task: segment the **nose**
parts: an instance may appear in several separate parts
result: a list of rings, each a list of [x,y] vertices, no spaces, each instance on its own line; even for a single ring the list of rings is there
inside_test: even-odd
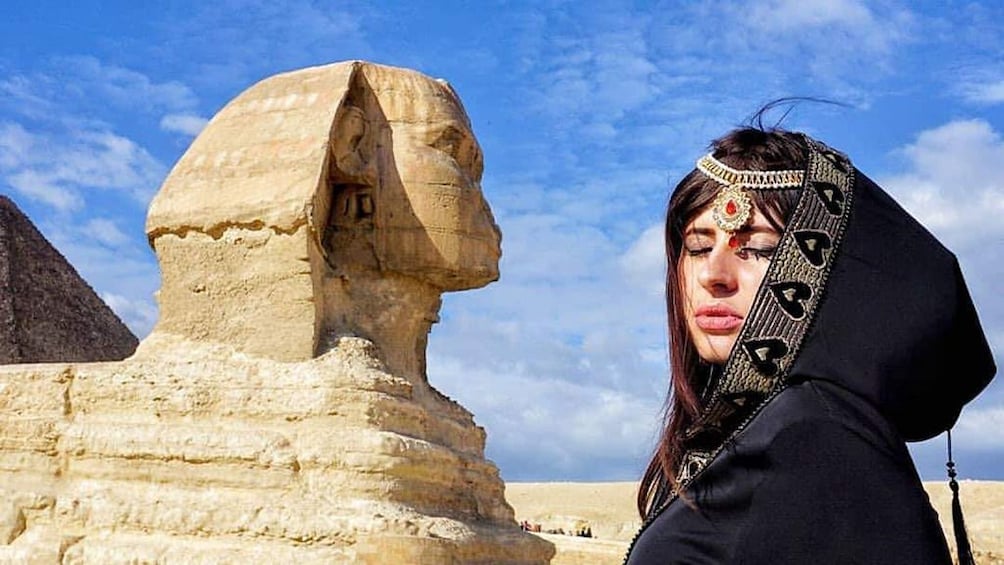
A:
[[[705,257],[705,261],[701,261],[701,266],[698,276],[698,282],[713,296],[718,297],[732,295],[738,288],[737,255],[728,245],[726,241],[719,241]]]

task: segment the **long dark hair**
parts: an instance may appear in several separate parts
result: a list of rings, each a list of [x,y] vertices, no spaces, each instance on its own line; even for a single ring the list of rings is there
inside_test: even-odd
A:
[[[710,204],[722,186],[694,169],[675,187],[667,209],[665,228],[665,239],[667,262],[666,285],[671,382],[663,423],[663,432],[654,454],[642,478],[637,499],[637,507],[643,520],[663,502],[676,483],[678,468],[685,449],[682,435],[694,422],[700,410],[699,394],[705,389],[713,367],[701,360],[688,332],[684,312],[685,297],[678,270],[683,244],[683,233],[687,224]],[[711,151],[715,158],[736,169],[753,170],[781,170],[804,169],[809,151],[801,135],[776,128],[743,127],[734,130],[711,143]],[[798,190],[750,191],[752,201],[774,228],[781,232],[797,202]]]

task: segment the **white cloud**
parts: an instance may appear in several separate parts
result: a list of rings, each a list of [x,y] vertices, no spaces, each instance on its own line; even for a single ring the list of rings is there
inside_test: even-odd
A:
[[[619,131],[616,124],[627,114],[644,106],[658,95],[658,67],[651,58],[646,37],[647,23],[644,19],[621,15],[611,15],[596,22],[594,33],[571,36],[557,36],[535,45],[539,62],[528,70],[532,76],[532,86],[526,90],[535,111],[553,118],[560,117],[555,126],[580,139],[584,136],[598,141],[615,139]]]
[[[994,104],[1004,103],[1004,79],[988,82],[971,82],[964,85],[963,90],[963,95],[968,101],[977,103]]]
[[[976,408],[965,410],[953,430],[953,443],[957,443],[961,447],[978,450],[1004,450],[1004,407],[1000,407]]]
[[[1004,141],[996,130],[985,120],[957,120],[919,134],[914,142],[899,150],[909,164],[908,172],[883,179],[881,184],[910,212],[928,228],[951,243],[963,247],[976,242],[1001,236],[1004,232],[1004,223],[979,220],[1004,217],[1004,170],[991,164],[1004,162]]]
[[[478,292],[444,296],[444,324],[434,327],[430,337],[429,382],[469,408],[489,433],[488,452],[504,470],[507,479],[632,479],[638,476],[652,447],[660,410],[667,391],[661,256],[661,231],[656,225],[640,233],[616,237],[597,226],[598,219],[583,221],[596,211],[587,201],[586,210],[571,206],[566,214],[529,214],[503,218],[504,254],[501,282]],[[573,204],[575,193],[567,203],[558,198],[562,206]]]
[[[196,97],[189,87],[175,80],[156,82],[143,73],[115,65],[105,63],[94,57],[88,56],[76,56],[56,59],[54,63],[61,75],[72,80],[75,90],[82,96],[97,98],[106,104],[121,108],[144,108],[152,110],[161,109],[174,110],[191,108],[197,103]]]
[[[0,81],[0,107],[6,105],[23,115],[40,116],[53,112],[53,102],[36,93],[38,77],[33,81],[23,76],[12,76]],[[50,81],[47,77],[41,80]]]
[[[106,130],[44,130],[30,131],[21,124],[0,124],[0,179],[20,193],[34,200],[48,204],[61,211],[79,210],[85,202],[84,195],[90,189],[103,189],[120,191],[132,197],[137,204],[146,206],[166,173],[166,167],[133,141]]]
[[[83,122],[90,127],[120,120],[123,112],[158,113],[191,113],[198,101],[192,89],[177,80],[157,81],[138,71],[106,63],[92,56],[73,56],[51,58],[39,69],[29,73],[13,74],[0,80],[0,107],[35,121],[49,123],[61,123],[65,126],[80,127]]]
[[[18,192],[29,198],[49,205],[62,212],[80,209],[83,205],[83,200],[77,190],[71,187],[62,186],[58,179],[51,175],[32,170],[20,170],[8,175],[4,175],[4,179],[8,185]]]
[[[97,189],[117,191],[128,195],[137,205],[146,206],[168,169],[135,141],[115,132],[115,128],[98,115],[119,121],[124,113],[167,110],[179,115],[190,115],[183,111],[195,104],[196,99],[189,88],[175,81],[157,82],[139,72],[104,63],[93,57],[68,57],[49,60],[49,70],[8,77],[0,82],[0,91],[10,95],[1,106],[11,109],[8,120],[0,121],[0,181],[26,197],[46,204],[62,212],[79,211],[88,203],[87,195]]]
[[[158,310],[149,298],[132,299],[127,297],[109,292],[103,292],[101,298],[129,328],[136,335],[141,339],[149,334],[157,320]]]
[[[620,263],[629,279],[635,284],[650,294],[661,296],[664,291],[664,280],[666,272],[664,225],[661,223],[648,227],[631,246],[621,258]]]
[[[160,122],[160,126],[164,131],[180,133],[190,136],[197,136],[202,130],[208,122],[208,119],[192,114],[168,114],[163,117]]]
[[[1000,281],[1004,276],[1004,252],[997,243],[1004,237],[1004,226],[997,220],[1004,216],[1004,170],[993,165],[1004,162],[1004,141],[999,133],[986,120],[953,121],[919,133],[914,141],[895,152],[906,160],[908,169],[903,173],[881,179],[880,183],[912,214],[957,254],[992,349],[999,360],[1004,349],[1004,305],[1000,293]],[[968,472],[977,476],[996,476],[997,470],[985,466],[973,452],[990,454],[1004,450],[1004,391],[997,378],[962,415],[953,432],[953,440],[961,450],[968,450],[968,458],[973,461]],[[944,453],[944,442],[940,438],[914,448],[913,452],[928,476],[933,476]]]
[[[55,166],[60,176],[70,182],[85,186],[124,190],[144,205],[149,202],[166,173],[166,167],[132,140],[108,131],[80,132],[72,140],[77,143],[67,148]]]
[[[876,23],[871,11],[863,2],[855,0],[762,0],[747,3],[750,15],[749,22],[751,26],[774,30],[789,30],[802,31],[806,27],[839,26],[859,26],[872,27]]]
[[[862,0],[758,0],[745,3],[736,11],[738,22],[749,30],[759,32],[757,39],[778,47],[780,42],[793,42],[812,49],[806,55],[835,63],[843,56],[858,60],[863,58],[887,55],[898,44],[909,39],[915,23],[913,15],[906,11],[887,6],[881,14],[876,13]]]
[[[128,242],[129,238],[120,230],[113,220],[102,218],[94,218],[86,222],[84,227],[84,231],[90,234],[93,238],[99,242],[109,246],[113,246],[122,245]]]
[[[0,122],[0,168],[14,168],[20,163],[26,160],[27,156],[34,150],[33,143],[33,136],[26,131],[20,124],[5,122]]]
[[[651,396],[634,395],[614,388],[593,385],[587,382],[572,382],[526,373],[517,366],[510,371],[498,371],[453,358],[435,358],[430,360],[430,379],[436,387],[445,390],[476,415],[476,420],[488,430],[487,454],[508,471],[506,480],[529,480],[558,477],[583,480],[600,478],[630,480],[640,475],[654,441],[661,399]]]
[[[1000,328],[995,332],[987,336],[989,342],[992,348],[997,351],[1004,352],[1004,328]],[[998,359],[1002,358],[999,355]]]
[[[581,279],[599,275],[597,262],[607,263],[615,253],[613,243],[597,226],[583,221],[569,214],[528,214],[510,218],[502,218],[500,222],[506,235],[503,245],[505,274],[523,280],[538,280],[554,278],[558,273],[565,279]]]
[[[217,89],[221,84],[231,87],[244,87],[279,70],[285,70],[347,59],[374,59],[363,30],[363,20],[369,21],[380,34],[383,27],[400,26],[400,22],[388,20],[387,10],[374,8],[364,3],[319,3],[310,1],[294,0],[279,3],[250,0],[228,0],[217,2],[204,2],[169,23],[174,44],[173,52],[157,53],[163,57],[177,56],[175,52],[184,52],[190,57],[181,63],[188,69],[196,69],[190,80],[200,91]],[[408,49],[397,58],[415,57],[416,50]],[[416,66],[399,60],[398,65]]]
[[[696,120],[703,112],[706,121],[719,117],[711,131],[719,134],[723,125],[730,125],[760,102],[791,95],[821,95],[827,98],[862,105],[879,93],[876,87],[882,79],[897,71],[896,64],[905,52],[900,48],[917,40],[919,26],[916,15],[893,4],[867,3],[855,0],[806,1],[790,0],[743,1],[690,3],[652,15],[654,32],[650,37],[662,76],[687,82],[672,89],[679,97],[665,106],[671,110],[674,104],[698,105],[702,112],[685,112],[687,120]]]

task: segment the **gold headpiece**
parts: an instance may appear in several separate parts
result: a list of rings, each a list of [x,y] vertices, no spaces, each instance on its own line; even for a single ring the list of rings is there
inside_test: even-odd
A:
[[[752,202],[746,190],[782,189],[802,187],[804,179],[804,170],[765,171],[755,170],[736,170],[715,159],[710,153],[697,160],[697,169],[711,179],[723,185],[712,206],[713,216],[718,226],[723,230],[731,233],[740,229],[749,221],[752,211]]]

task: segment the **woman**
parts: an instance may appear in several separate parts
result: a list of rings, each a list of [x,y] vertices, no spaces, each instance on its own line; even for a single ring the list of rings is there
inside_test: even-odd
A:
[[[841,154],[800,133],[743,128],[723,136],[673,192],[666,219],[667,279],[672,388],[664,432],[639,488],[638,507],[644,522],[625,562],[634,565],[673,563],[951,563],[949,549],[903,441],[930,438],[952,427],[963,405],[987,385],[996,370],[954,256]]]

